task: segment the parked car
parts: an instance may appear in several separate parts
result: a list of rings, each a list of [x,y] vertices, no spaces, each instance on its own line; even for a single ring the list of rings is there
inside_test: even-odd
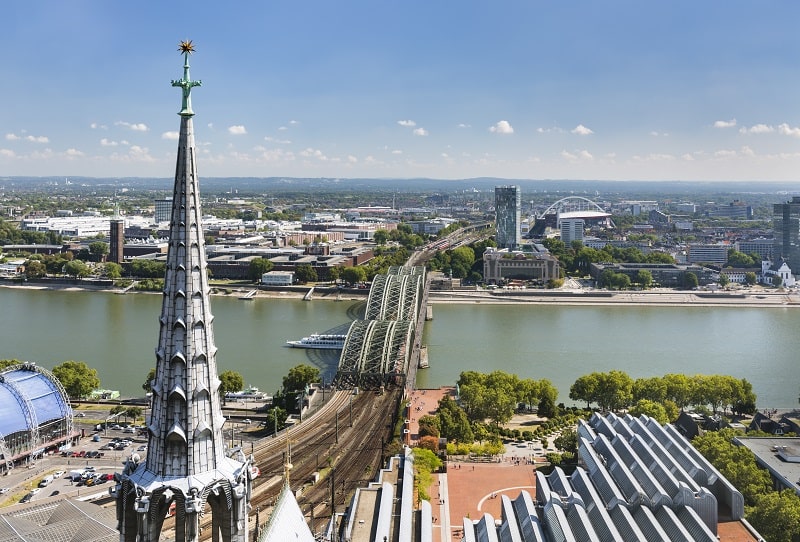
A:
[[[27,493],[19,502],[23,504],[31,501],[34,495],[34,493],[30,492],[31,493]]]

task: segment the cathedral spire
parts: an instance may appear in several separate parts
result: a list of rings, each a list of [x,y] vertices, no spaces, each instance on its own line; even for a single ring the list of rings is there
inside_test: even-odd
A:
[[[169,239],[156,358],[156,368],[147,427],[149,436],[146,461],[140,462],[132,456],[122,476],[121,484],[116,488],[120,534],[122,542],[157,542],[162,530],[166,510],[175,506],[175,542],[196,542],[199,538],[199,519],[207,507],[211,510],[216,538],[224,542],[246,542],[250,492],[251,459],[226,449],[223,434],[224,417],[222,413],[208,279],[201,217],[200,196],[190,96],[192,88],[201,84],[190,79],[188,55],[195,50],[191,41],[183,41],[178,49],[184,54],[184,77],[171,84],[182,89],[182,108],[173,193]]]

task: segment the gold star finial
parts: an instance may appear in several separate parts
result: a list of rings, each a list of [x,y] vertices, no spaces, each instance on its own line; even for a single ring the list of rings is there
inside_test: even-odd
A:
[[[181,41],[179,45],[178,51],[184,53],[188,53],[190,54],[194,52],[194,46],[192,42],[192,40],[187,40],[185,41]]]

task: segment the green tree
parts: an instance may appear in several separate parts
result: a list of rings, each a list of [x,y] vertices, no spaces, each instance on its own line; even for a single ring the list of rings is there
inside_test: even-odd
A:
[[[771,281],[773,286],[776,287],[781,287],[783,283],[783,280],[781,276],[777,274],[775,274],[774,276],[773,274]]]
[[[0,359],[0,371],[7,369],[9,367],[23,363],[22,361],[15,359]]]
[[[683,276],[683,284],[684,288],[691,289],[697,288],[699,284],[698,278],[696,274],[692,272],[686,272]]]
[[[730,282],[728,275],[724,273],[720,273],[719,280],[718,279],[719,285],[723,288],[725,288]]]
[[[557,449],[576,454],[578,446],[578,438],[577,433],[573,428],[563,430],[560,436],[554,439],[553,443]]]
[[[645,399],[640,399],[630,408],[629,412],[632,416],[637,417],[641,415],[645,415],[653,418],[660,424],[666,424],[671,422],[665,408],[662,404]]]
[[[144,382],[142,385],[142,389],[147,393],[152,393],[152,383],[155,378],[156,374],[156,368],[151,368],[148,373]]]
[[[750,256],[732,248],[728,250],[728,255],[726,265],[730,267],[746,268],[755,266],[760,263],[760,258],[756,261]]]
[[[84,278],[90,274],[90,270],[87,264],[82,261],[78,260],[72,260],[74,261],[67,262],[64,267],[64,273],[71,276],[80,278]]]
[[[636,275],[636,283],[640,285],[644,289],[648,289],[652,286],[653,280],[652,273],[648,270],[644,269],[640,269]]]
[[[346,284],[352,285],[364,282],[367,280],[366,270],[360,266],[356,266],[354,267],[347,267],[342,270],[341,274],[341,278]]]
[[[389,237],[389,233],[384,229],[377,229],[373,234],[373,240],[376,244],[381,245],[385,245]]]
[[[262,275],[271,271],[274,267],[274,263],[270,260],[266,258],[254,258],[250,263],[248,267],[248,278],[254,282],[260,282]]]
[[[96,389],[100,386],[100,381],[96,369],[89,368],[85,362],[80,361],[66,361],[54,367],[52,371],[55,377],[60,381],[66,392],[72,398],[80,399],[88,396],[90,392]]]
[[[93,261],[98,262],[102,261],[109,252],[109,245],[102,241],[89,242],[88,249]]]
[[[419,437],[430,436],[439,437],[441,433],[438,417],[433,415],[426,415],[418,418],[419,430]]]
[[[449,440],[464,443],[470,443],[474,441],[474,434],[470,425],[469,420],[464,410],[460,407],[449,396],[445,396],[440,400],[437,412],[441,436]]]
[[[265,418],[265,425],[268,430],[275,430],[273,429],[281,430],[285,425],[285,421],[287,418],[288,414],[286,410],[278,406],[274,406],[267,411]]]
[[[302,283],[315,282],[319,279],[316,271],[311,265],[307,264],[302,264],[295,267],[295,277],[297,281]]]
[[[122,266],[114,262],[107,262],[104,266],[104,272],[106,276],[110,279],[119,279],[122,275]]]
[[[754,454],[747,447],[734,445],[731,439],[738,434],[731,429],[726,428],[719,431],[709,431],[692,439],[692,445],[722,473],[744,496],[745,504],[751,506],[756,504],[760,496],[770,491],[772,486],[770,475],[767,471],[758,467]]]
[[[282,382],[283,390],[288,393],[304,390],[307,385],[315,382],[319,382],[321,378],[321,374],[318,368],[305,364],[301,364],[291,368],[286,376],[284,377]]]
[[[28,260],[25,264],[25,274],[27,278],[40,278],[45,276],[47,271],[45,264],[40,261],[34,260]]]
[[[124,417],[131,419],[136,424],[137,419],[141,417],[143,411],[141,407],[136,406],[132,406],[125,409]]]
[[[334,266],[328,270],[328,276],[329,280],[336,284],[337,284],[339,279],[341,275],[342,268],[338,266]]]
[[[599,383],[598,373],[591,373],[593,374],[580,376],[570,387],[569,398],[575,401],[585,401],[587,410],[590,409],[591,403],[597,401],[597,391]]]
[[[755,272],[746,272],[745,275],[745,283],[750,286],[752,286],[756,284],[757,280],[757,276]]]
[[[244,388],[244,380],[241,374],[235,371],[228,370],[219,374],[220,384],[219,392],[224,402],[225,395],[228,393],[240,391]]]
[[[792,490],[768,492],[758,497],[755,506],[747,508],[746,520],[769,542],[797,542],[800,538],[800,497]]]

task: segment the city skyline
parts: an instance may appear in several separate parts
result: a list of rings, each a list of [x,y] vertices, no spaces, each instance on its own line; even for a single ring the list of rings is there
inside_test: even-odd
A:
[[[318,2],[267,4],[248,2],[224,12],[209,2],[110,4],[96,1],[68,4],[50,1],[18,4],[0,25],[4,58],[4,106],[0,112],[0,174],[10,176],[168,177],[173,171],[177,133],[168,112],[178,113],[169,79],[179,79],[177,44],[184,39],[193,39],[192,75],[205,83],[193,96],[201,176],[429,178],[456,179],[480,177],[519,179],[790,181],[800,178],[800,105],[797,98],[799,45],[793,35],[800,6],[780,1],[768,10],[750,2],[678,2],[660,6],[621,1],[611,7],[583,1],[561,6],[522,1],[491,5],[470,1],[453,6],[411,2],[399,6],[357,1],[340,4]]]

